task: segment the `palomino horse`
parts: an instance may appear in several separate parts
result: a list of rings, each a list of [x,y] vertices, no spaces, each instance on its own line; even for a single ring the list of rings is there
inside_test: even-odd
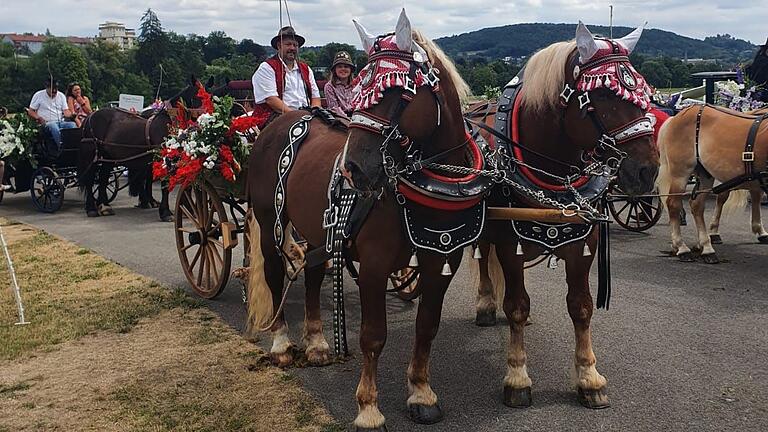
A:
[[[677,214],[682,208],[682,199],[688,179],[694,173],[698,179],[698,190],[707,191],[712,188],[715,180],[725,183],[727,187],[748,190],[752,197],[752,231],[761,243],[768,244],[768,234],[762,224],[759,205],[762,194],[768,187],[768,174],[765,169],[768,156],[768,130],[760,120],[768,116],[764,111],[747,114],[707,105],[699,105],[687,108],[666,122],[660,131],[658,143],[661,153],[661,167],[658,182],[660,194],[670,194],[665,201],[670,214]],[[696,226],[701,257],[707,264],[719,262],[704,220],[704,210],[708,193],[693,193],[690,203]],[[691,250],[682,239],[679,220],[670,217],[672,251],[683,261],[694,260]],[[712,235],[717,242],[720,214],[719,208],[728,196],[718,196],[718,207],[712,225]],[[752,151],[744,147],[751,141]]]
[[[314,119],[288,176],[286,195],[275,193],[278,182],[278,169],[291,127],[308,114],[306,110],[283,114],[261,132],[250,154],[248,176],[248,200],[255,217],[251,222],[250,276],[248,285],[249,327],[253,330],[269,325],[279,307],[285,273],[275,242],[276,205],[286,199],[287,217],[309,244],[309,254],[326,243],[326,235],[322,224],[324,211],[328,208],[328,187],[337,158],[344,152],[342,164],[361,196],[371,197],[374,202],[365,222],[351,241],[350,256],[360,263],[358,280],[361,305],[360,349],[362,360],[362,371],[356,394],[359,411],[354,423],[359,430],[385,430],[385,418],[379,410],[376,377],[378,360],[387,338],[386,294],[388,277],[393,272],[406,266],[413,251],[412,246],[402,227],[401,209],[384,169],[384,160],[389,168],[402,167],[405,142],[420,146],[426,158],[452,149],[464,150],[467,138],[461,113],[460,97],[468,93],[468,88],[448,58],[433,42],[413,31],[403,10],[394,33],[375,39],[356,23],[369,57],[369,78],[361,80],[361,87],[380,89],[366,104],[359,103],[348,134]],[[447,255],[419,251],[421,301],[419,305],[413,354],[408,370],[408,405],[411,418],[418,423],[433,423],[443,419],[437,397],[429,385],[429,358],[432,341],[438,330],[443,298],[452,277],[441,275],[459,267],[461,256],[460,250]],[[329,358],[329,346],[323,334],[319,303],[320,286],[323,278],[323,265],[305,269],[306,301],[304,336],[308,361],[313,364],[325,364]],[[270,327],[273,336],[272,357],[280,366],[293,361],[287,325],[280,312]],[[465,151],[449,151],[440,159],[455,166],[465,164]],[[414,218],[441,218],[440,211],[421,210]]]
[[[577,167],[576,174],[590,163],[604,163],[625,151],[627,157],[618,169],[618,181],[621,188],[629,193],[638,194],[651,191],[658,166],[658,154],[653,144],[651,123],[644,116],[649,102],[643,77],[634,70],[628,57],[641,33],[641,28],[620,40],[595,39],[581,22],[576,30],[576,42],[559,42],[543,49],[530,58],[523,72],[508,85],[487,124],[495,123],[496,146],[507,142],[516,158],[508,173],[523,184],[527,182],[535,194],[541,192],[564,203],[581,204],[573,189],[578,190],[586,200],[591,189],[603,189],[591,194],[595,202],[604,193],[611,176],[605,170],[574,180],[573,167]],[[593,305],[589,284],[589,271],[598,247],[598,229],[593,226],[527,224],[491,220],[487,225],[480,247],[482,257],[472,271],[478,276],[477,325],[493,325],[496,321],[496,303],[503,298],[503,309],[510,325],[510,343],[507,358],[507,373],[503,380],[505,405],[516,407],[530,407],[532,382],[527,372],[524,330],[529,314],[530,305],[524,279],[524,264],[548,252],[565,261],[567,287],[566,303],[574,328],[576,341],[574,363],[578,400],[589,408],[607,408],[606,379],[596,370],[596,358],[592,348],[590,327]],[[496,185],[488,202],[495,206],[543,206],[514,189],[505,191]],[[602,306],[599,290],[598,307]]]
[[[145,208],[152,206],[154,201],[151,190],[152,178],[151,164],[155,149],[159,148],[169,131],[171,119],[167,111],[162,110],[146,119],[137,114],[114,108],[105,108],[97,111],[87,117],[83,124],[83,135],[78,158],[78,182],[86,197],[86,212],[91,216],[115,214],[106,203],[106,189],[107,179],[103,174],[111,172],[107,167],[117,163],[124,166],[129,170],[129,191],[131,195],[139,197],[139,206]],[[162,221],[170,221],[172,216],[168,202],[168,190],[164,186],[158,212]],[[98,180],[98,196],[94,197],[90,192],[94,183]]]

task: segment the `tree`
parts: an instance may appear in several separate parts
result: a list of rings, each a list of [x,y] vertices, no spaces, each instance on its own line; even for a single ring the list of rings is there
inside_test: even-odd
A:
[[[126,92],[123,88],[127,71],[125,69],[127,61],[126,54],[119,49],[117,45],[101,40],[99,40],[85,48],[85,52],[88,60],[88,74],[91,80],[92,86],[92,93],[89,95],[93,104],[102,105],[109,101],[116,100],[121,92]]]
[[[140,33],[138,37],[138,48],[136,52],[136,62],[141,72],[150,75],[156,67],[168,54],[168,39],[157,16],[151,9],[147,9],[141,20],[140,29]]]
[[[203,56],[206,64],[210,64],[214,59],[231,57],[235,52],[235,41],[231,38],[227,36],[225,32],[221,31],[212,31],[206,39],[203,49]]]
[[[237,44],[235,48],[238,55],[242,55],[251,54],[255,59],[259,63],[265,60],[267,56],[267,51],[265,47],[260,45],[256,43],[250,39],[243,39]]]
[[[341,51],[345,51],[352,55],[358,50],[353,46],[348,44],[331,42],[327,44],[322,47],[318,53],[316,66],[330,67],[337,52]]]
[[[40,89],[45,81],[51,76],[61,84],[60,90],[64,91],[69,83],[76,82],[80,84],[84,94],[90,94],[92,87],[88,72],[88,65],[83,50],[61,39],[50,38],[43,44],[43,48],[31,60],[31,67],[28,84],[30,89]]]

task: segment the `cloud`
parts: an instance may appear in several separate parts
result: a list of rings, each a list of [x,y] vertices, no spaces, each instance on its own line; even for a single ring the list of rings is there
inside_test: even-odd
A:
[[[768,10],[750,1],[716,0],[595,0],[588,2],[577,0],[424,0],[407,3],[407,10],[413,24],[431,37],[449,36],[489,27],[528,22],[561,22],[574,23],[580,19],[589,24],[608,24],[609,4],[614,4],[614,25],[633,27],[649,21],[649,28],[658,28],[697,38],[725,33],[757,43],[763,43],[768,35],[764,23],[768,21]],[[123,22],[128,26],[137,28],[144,11],[151,6],[157,13],[165,29],[184,34],[192,33],[205,35],[215,30],[222,30],[235,39],[249,38],[265,46],[280,26],[280,3],[276,0],[166,0],[162,2],[138,0],[43,0],[32,3],[27,0],[0,0],[0,32],[23,32],[44,33],[47,27],[55,35],[94,36],[98,31],[98,24],[107,20]],[[373,34],[393,31],[401,3],[375,0],[292,0],[287,3],[290,20],[299,33],[306,37],[309,45],[320,45],[333,41],[360,45],[351,23],[352,18],[358,18]],[[283,7],[283,26],[289,23]]]

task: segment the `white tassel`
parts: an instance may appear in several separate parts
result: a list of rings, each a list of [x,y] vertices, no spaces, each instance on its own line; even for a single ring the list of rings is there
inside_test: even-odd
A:
[[[452,272],[449,264],[447,260],[446,261],[442,269],[441,274],[443,276],[451,276],[452,274]]]
[[[415,251],[414,251],[412,256],[411,257],[408,266],[414,268],[419,266],[419,262]]]
[[[482,259],[482,254],[478,246],[475,246],[473,256],[474,259]]]
[[[585,241],[583,252],[583,256],[586,257],[591,255],[591,251],[588,244]]]
[[[516,255],[521,256],[524,254],[523,251],[522,247],[520,242],[518,242],[516,251]]]
[[[548,268],[552,269],[556,269],[558,267],[557,260],[558,258],[553,254],[551,254],[548,263]]]

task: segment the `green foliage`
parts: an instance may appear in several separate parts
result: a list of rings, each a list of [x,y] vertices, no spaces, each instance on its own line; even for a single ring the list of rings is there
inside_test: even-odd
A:
[[[205,63],[210,64],[213,60],[221,58],[229,58],[235,54],[235,40],[227,36],[225,32],[221,31],[213,31],[208,36],[202,49]]]
[[[532,23],[494,27],[435,40],[447,53],[455,57],[465,57],[482,56],[497,59],[509,56],[514,58],[527,57],[536,51],[555,42],[574,39],[576,24],[554,24]],[[726,34],[699,40],[681,36],[671,32],[655,29],[647,29],[635,48],[637,53],[653,57],[664,56],[679,58],[691,58],[714,59],[729,63],[733,63],[751,58],[756,47],[747,41],[736,39]],[[593,34],[609,36],[610,31],[609,27],[588,25]],[[634,29],[628,27],[613,27],[613,38],[620,38]]]
[[[66,91],[66,87],[69,83],[78,82],[85,94],[91,94],[91,82],[88,73],[88,66],[84,52],[73,45],[63,40],[55,38],[49,38],[43,45],[42,50],[31,59],[31,77],[36,88],[42,88],[43,83],[52,75],[59,83],[61,91]]]
[[[143,74],[151,75],[159,63],[167,56],[169,45],[168,37],[162,29],[162,26],[158,17],[151,9],[147,9],[141,20],[140,29],[140,33],[138,37],[138,49],[136,52],[136,60],[140,70]]]

